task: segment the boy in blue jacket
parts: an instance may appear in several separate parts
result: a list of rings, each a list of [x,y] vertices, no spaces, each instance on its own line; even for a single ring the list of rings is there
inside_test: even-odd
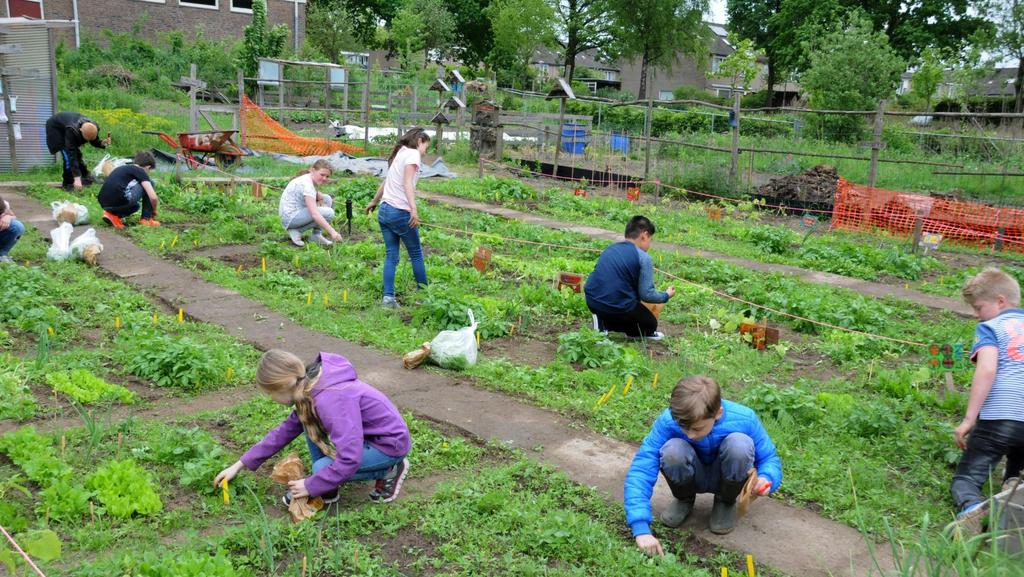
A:
[[[663,554],[661,544],[651,533],[652,515],[650,501],[659,472],[664,475],[675,499],[661,515],[662,522],[669,527],[679,527],[692,511],[697,493],[715,493],[715,498],[710,521],[710,530],[717,534],[727,534],[734,529],[738,517],[736,501],[746,481],[750,468],[756,467],[758,479],[755,490],[760,496],[775,491],[782,479],[781,463],[774,445],[753,410],[743,405],[721,399],[719,386],[711,377],[695,376],[682,379],[676,384],[670,399],[670,407],[659,415],[634,458],[624,482],[624,504],[627,519],[638,547],[649,554]]]

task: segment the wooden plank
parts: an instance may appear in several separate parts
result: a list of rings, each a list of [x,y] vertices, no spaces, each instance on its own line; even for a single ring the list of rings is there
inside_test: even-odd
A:
[[[199,89],[207,89],[207,84],[205,81],[187,76],[181,76],[178,82],[182,85]]]

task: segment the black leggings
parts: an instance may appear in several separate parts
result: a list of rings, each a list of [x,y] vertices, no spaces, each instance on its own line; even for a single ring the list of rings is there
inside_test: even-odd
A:
[[[657,330],[658,320],[645,305],[639,302],[632,311],[616,313],[597,312],[590,309],[598,318],[599,328],[612,332],[621,332],[630,337],[651,336]]]

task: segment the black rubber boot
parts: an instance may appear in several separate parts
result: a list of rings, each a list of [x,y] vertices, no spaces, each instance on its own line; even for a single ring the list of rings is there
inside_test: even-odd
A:
[[[693,509],[696,497],[696,481],[692,480],[682,485],[670,485],[674,498],[670,504],[661,514],[661,519],[663,524],[671,528],[679,527],[689,516]]]
[[[737,498],[747,480],[731,481],[723,479],[720,484],[719,490],[715,497],[710,519],[710,532],[717,534],[729,534],[735,527],[738,516],[736,502]]]

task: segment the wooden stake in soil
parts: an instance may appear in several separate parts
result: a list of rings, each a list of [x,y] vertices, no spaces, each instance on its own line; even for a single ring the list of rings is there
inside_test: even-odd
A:
[[[633,383],[633,377],[631,374],[627,380],[626,384],[623,389],[622,396],[626,396],[631,387]]]
[[[172,239],[170,246],[172,248],[174,248],[178,240],[178,235],[176,234]]]
[[[183,324],[184,320],[183,315],[183,309],[179,307],[178,312],[178,320],[179,324]]]
[[[306,577],[307,563],[307,556],[303,554],[301,565],[301,573],[302,577]]]
[[[330,306],[329,305],[329,297],[327,293],[324,293],[323,298],[323,305],[326,307]]]
[[[721,577],[728,577],[728,568],[726,567],[722,567],[721,570]]]
[[[307,295],[307,305],[311,305],[312,303],[312,292],[308,292]]]
[[[92,500],[90,498],[89,503],[90,521],[91,525],[95,523],[94,504]]]
[[[232,367],[228,367],[226,371],[226,378],[229,382],[232,378],[233,374],[233,369]]]
[[[752,555],[747,554],[746,557],[746,561],[748,573],[748,577],[755,577],[754,563]]]
[[[156,313],[154,313],[152,318],[154,326],[158,324],[158,314]]]
[[[348,300],[348,291],[349,290],[345,289],[343,291],[343,303],[346,304],[347,304]]]
[[[655,373],[652,383],[652,389],[656,389],[658,383],[659,377],[659,373]]]
[[[65,456],[66,446],[66,436],[62,434],[60,443],[61,449],[61,456],[62,460]]]
[[[261,257],[261,271],[266,274],[266,257]]]
[[[222,493],[223,499],[224,504],[226,505],[230,504],[230,498],[228,488],[228,482],[227,478],[223,478],[221,482]]]

